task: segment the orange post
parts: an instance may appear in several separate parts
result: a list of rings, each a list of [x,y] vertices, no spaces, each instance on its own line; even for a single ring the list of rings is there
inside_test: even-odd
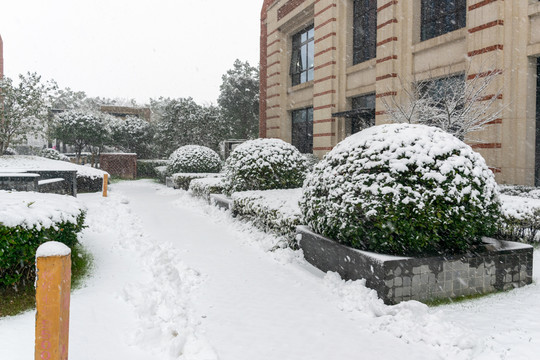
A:
[[[36,255],[37,270],[36,293],[36,305],[37,309],[36,318],[35,349],[35,360],[68,360],[70,292],[71,284],[71,250],[66,245],[56,242],[49,242],[40,246]]]
[[[104,174],[103,181],[103,197],[107,197],[108,178],[108,174]]]

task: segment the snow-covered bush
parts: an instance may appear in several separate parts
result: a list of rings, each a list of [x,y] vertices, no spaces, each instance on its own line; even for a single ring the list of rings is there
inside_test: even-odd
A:
[[[276,190],[254,191],[237,192],[232,195],[233,203],[232,212],[236,215],[245,218],[264,231],[269,231],[284,236],[291,247],[296,246],[295,241],[296,226],[301,225],[301,213],[298,205],[298,201],[303,193],[301,187],[296,189]]]
[[[141,160],[137,159],[137,177],[142,178],[158,178],[158,174],[156,172],[155,168],[159,166],[168,166],[170,162],[167,160],[156,159],[146,160]]]
[[[300,206],[307,223],[316,232],[356,248],[384,253],[406,255],[460,253],[468,251],[480,244],[482,235],[491,235],[495,231],[500,212],[498,189],[492,173],[481,156],[455,137],[437,128],[422,125],[400,124],[389,124],[369,128],[342,141],[321,161],[307,177]]]
[[[221,169],[222,164],[218,154],[213,150],[205,146],[193,145],[187,145],[179,148],[170,155],[169,173],[218,173]]]
[[[4,150],[3,155],[18,155],[17,151],[14,149],[10,147],[9,147]]]
[[[55,149],[50,148],[46,148],[46,149],[41,150],[40,156],[50,159],[64,161],[70,161],[69,157],[65,155],[60,153]]]
[[[35,254],[38,246],[47,241],[59,241],[71,247],[77,243],[77,233],[83,229],[85,212],[74,197],[50,194],[44,194],[32,192],[16,192],[0,191],[0,237],[0,287],[5,287],[17,284],[22,281],[33,281],[33,276],[35,269]]]
[[[311,170],[320,160],[315,154],[311,154],[307,153],[309,154],[304,154],[302,155],[306,158],[307,164],[307,166],[308,170]]]
[[[225,166],[225,188],[227,195],[238,191],[257,190],[284,189],[301,187],[304,179],[307,168],[307,161],[295,147],[279,139],[257,139],[244,142],[233,151],[227,160]]]
[[[210,197],[210,194],[221,194],[224,190],[223,181],[223,177],[214,177],[210,178],[206,178],[194,179],[189,183],[189,191],[192,195],[203,198],[209,201]]]
[[[502,205],[502,212],[501,217],[497,227],[497,237],[504,240],[517,241],[529,243],[536,243],[540,237],[540,200],[536,198],[530,198],[518,196],[501,195]],[[534,190],[525,193],[528,195]]]
[[[175,189],[179,189],[188,190],[190,185],[191,181],[195,179],[210,178],[214,177],[215,178],[221,178],[223,174],[215,173],[176,173],[171,176],[173,184]]]
[[[167,166],[158,166],[154,168],[157,178],[161,183],[166,183],[168,176],[170,176],[171,175],[168,170],[169,168],[168,164]]]
[[[540,199],[540,188],[531,186],[515,185],[500,185],[499,188],[501,194],[513,196],[517,196],[534,199]]]

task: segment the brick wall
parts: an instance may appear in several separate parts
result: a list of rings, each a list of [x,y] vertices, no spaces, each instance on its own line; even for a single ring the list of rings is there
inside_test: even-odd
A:
[[[101,169],[107,172],[112,176],[118,177],[124,179],[135,179],[137,176],[137,158],[136,154],[124,154],[111,153],[107,154],[101,154],[100,159],[100,165]]]

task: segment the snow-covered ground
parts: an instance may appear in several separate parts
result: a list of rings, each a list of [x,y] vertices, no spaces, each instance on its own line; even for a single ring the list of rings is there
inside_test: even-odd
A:
[[[95,269],[84,288],[74,291],[72,296],[69,352],[72,359],[116,359],[251,360],[278,359],[282,360],[373,359],[535,359],[540,350],[540,288],[537,284],[540,264],[535,260],[534,284],[523,288],[462,303],[431,308],[414,301],[386,307],[362,281],[344,282],[336,274],[324,274],[305,262],[300,251],[281,249],[271,252],[278,239],[237,220],[183,191],[169,189],[148,180],[112,184],[109,198],[102,198],[100,194],[83,194],[78,197],[88,208],[88,228],[83,232],[82,241],[95,256]],[[15,317],[0,319],[0,359],[27,359],[33,357],[34,315],[33,311]]]

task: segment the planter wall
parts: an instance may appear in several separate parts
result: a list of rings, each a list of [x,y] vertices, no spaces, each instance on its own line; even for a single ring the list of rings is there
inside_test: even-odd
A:
[[[531,245],[485,238],[485,249],[480,253],[438,257],[416,258],[383,255],[354,249],[312,232],[308,226],[298,226],[297,231],[297,239],[307,261],[324,272],[331,271],[339,273],[343,279],[350,280],[365,279],[367,286],[377,291],[378,295],[387,304],[394,304],[407,300],[425,301],[439,299],[445,299],[477,294],[482,294],[511,289],[532,283],[533,250]]]

